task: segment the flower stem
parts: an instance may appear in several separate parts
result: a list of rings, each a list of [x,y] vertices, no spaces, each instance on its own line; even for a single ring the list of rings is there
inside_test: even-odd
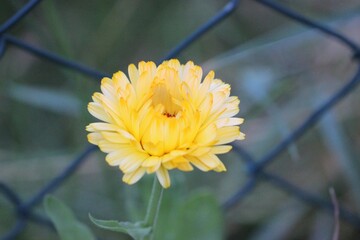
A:
[[[150,234],[143,239],[145,240],[151,240],[154,238],[154,234],[156,226],[158,216],[162,198],[163,192],[163,188],[160,184],[156,176],[155,175],[152,190],[150,197],[149,203],[146,214],[144,222],[146,227],[147,226],[151,226],[152,230]]]

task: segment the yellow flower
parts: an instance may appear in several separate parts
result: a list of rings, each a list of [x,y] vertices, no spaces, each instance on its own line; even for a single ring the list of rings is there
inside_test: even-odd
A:
[[[230,95],[230,85],[226,84],[219,79],[214,79],[214,71],[209,72],[202,82],[202,68],[195,65],[190,61],[182,66],[177,59],[172,60],[165,61],[157,67],[154,62],[140,62],[137,69],[132,63],[128,68],[129,79],[121,70],[114,74],[112,78],[103,78],[101,82],[101,93],[95,92],[87,108],[91,114],[102,122],[91,123],[87,127],[89,142],[98,146],[103,152],[107,153],[106,160],[110,166],[118,166],[123,173],[123,181],[129,184],[135,183],[146,173],[155,173],[162,186],[166,188],[170,186],[169,170],[176,169],[183,171],[192,171],[194,166],[203,171],[227,171],[224,165],[215,154],[223,154],[231,150],[231,146],[224,144],[243,139],[245,135],[240,132],[239,126],[244,119],[232,117],[239,112],[239,98]]]

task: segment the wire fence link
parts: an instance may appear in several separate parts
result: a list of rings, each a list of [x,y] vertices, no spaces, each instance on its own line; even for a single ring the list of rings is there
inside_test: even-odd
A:
[[[248,180],[236,193],[223,203],[224,210],[228,210],[236,205],[252,192],[260,181],[265,181],[272,184],[302,201],[310,205],[329,212],[333,212],[333,206],[330,200],[325,199],[319,195],[307,191],[291,183],[287,180],[267,170],[265,168],[280,156],[289,145],[295,142],[307,132],[331,109],[340,101],[356,88],[360,81],[360,46],[344,35],[318,22],[312,20],[274,1],[266,0],[254,0],[258,3],[298,23],[317,30],[329,37],[334,38],[350,50],[359,67],[351,80],[345,83],[342,87],[310,114],[308,118],[264,156],[257,160],[248,152],[234,143],[233,148],[247,166]],[[4,240],[15,239],[25,228],[29,220],[50,228],[54,228],[48,219],[35,213],[33,208],[40,203],[45,195],[58,189],[71,175],[75,174],[78,168],[88,159],[90,154],[98,149],[94,146],[88,146],[62,171],[47,184],[40,189],[28,200],[22,200],[16,192],[6,183],[0,181],[0,193],[13,205],[17,220],[11,229],[0,238]],[[9,34],[9,30],[22,20],[29,13],[35,9],[42,0],[31,0],[4,23],[0,27],[0,58],[10,46],[15,47],[47,61],[53,62],[61,67],[68,68],[91,77],[96,80],[109,75],[58,55],[58,54],[34,46]],[[167,54],[161,61],[175,57],[209,31],[213,29],[222,21],[231,15],[239,6],[240,0],[231,0],[209,20],[195,31],[186,37]],[[355,228],[360,229],[360,216],[339,206],[340,218],[352,224]]]

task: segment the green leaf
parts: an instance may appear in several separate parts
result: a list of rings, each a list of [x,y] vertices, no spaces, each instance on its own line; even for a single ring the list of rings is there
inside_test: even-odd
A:
[[[53,112],[61,114],[65,114],[71,116],[78,116],[81,111],[81,104],[80,100],[76,97],[66,92],[57,89],[43,88],[30,86],[19,84],[12,84],[9,89],[9,96],[18,101],[31,106],[36,107]]]
[[[51,220],[54,224],[57,231],[59,235],[62,240],[75,240],[79,239],[86,240],[95,240],[95,237],[87,226],[77,220],[74,215],[70,208],[69,208],[62,202],[58,199],[52,196],[46,196],[44,202],[45,209],[47,214]]]
[[[94,224],[101,228],[106,229],[112,231],[120,232],[128,234],[136,240],[139,240],[150,234],[151,230],[152,230],[151,227],[144,227],[142,223],[143,222],[134,222],[136,223],[128,222],[121,222],[114,220],[100,220],[96,219],[89,214],[89,217]]]
[[[176,239],[179,240],[187,239],[188,240],[219,240],[223,239],[223,218],[221,209],[216,199],[213,194],[207,191],[203,191],[193,195],[183,203],[179,210],[179,218],[177,222],[178,226]]]

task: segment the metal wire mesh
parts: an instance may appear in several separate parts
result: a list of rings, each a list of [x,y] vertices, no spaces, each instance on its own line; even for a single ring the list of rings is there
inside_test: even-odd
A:
[[[248,180],[239,190],[222,205],[226,212],[244,199],[244,197],[250,194],[260,181],[265,181],[294,196],[304,202],[319,209],[322,209],[331,213],[334,208],[330,200],[323,199],[320,195],[313,194],[293,184],[287,180],[267,170],[266,166],[276,160],[280,154],[284,152],[290,144],[294,143],[313,127],[325,114],[357,87],[360,80],[360,46],[344,35],[318,22],[312,20],[274,1],[268,0],[256,0],[256,2],[298,23],[321,32],[330,38],[334,38],[352,52],[352,57],[358,64],[357,70],[351,79],[347,82],[336,92],[309,115],[307,119],[272,149],[260,159],[256,159],[244,149],[237,145],[233,145],[236,152],[247,166]],[[44,217],[37,214],[33,211],[34,207],[40,203],[45,195],[58,189],[68,177],[76,173],[77,169],[86,162],[90,154],[98,149],[94,146],[87,146],[72,162],[47,184],[36,192],[30,199],[22,200],[16,192],[4,182],[0,182],[0,192],[14,207],[17,220],[9,231],[3,235],[0,239],[14,239],[25,229],[27,221],[31,221],[52,228],[52,224]],[[101,78],[108,75],[79,63],[62,57],[57,54],[34,46],[9,34],[9,30],[22,20],[28,13],[36,8],[41,0],[31,0],[4,23],[0,27],[0,58],[8,48],[12,46],[32,54],[46,61],[52,62],[63,68],[68,68],[96,79]],[[166,55],[161,61],[175,57],[185,49],[232,14],[240,4],[238,0],[230,1],[210,19],[191,34],[185,38]],[[352,224],[355,228],[360,229],[360,216],[340,206],[340,218]]]

